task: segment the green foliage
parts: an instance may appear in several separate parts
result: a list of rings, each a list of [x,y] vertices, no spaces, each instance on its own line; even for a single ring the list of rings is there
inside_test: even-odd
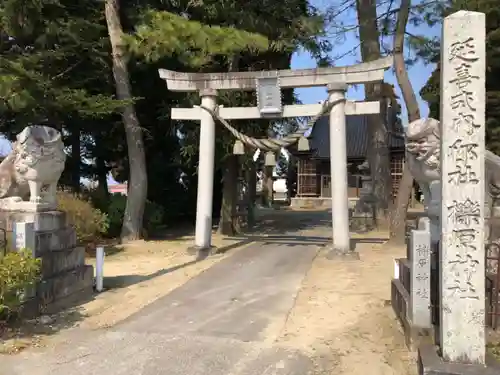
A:
[[[82,195],[75,194],[68,191],[60,191],[57,193],[58,205],[58,209],[62,211],[66,212],[69,221],[76,230],[77,238],[80,243],[92,242],[95,238],[107,233],[109,226],[109,221],[107,215],[103,213],[98,209],[94,208],[90,202]]]
[[[431,75],[426,84],[421,88],[420,93],[421,97],[428,103],[429,107],[429,116],[436,119],[440,119],[440,69],[439,65]]]
[[[102,209],[107,213],[109,220],[109,229],[106,235],[113,237],[119,236],[121,229],[126,205],[127,201],[127,197],[119,193],[115,193],[110,195],[109,201],[107,209]],[[163,223],[164,211],[162,207],[148,200],[145,207],[145,212],[143,216],[143,229],[146,233],[151,233],[160,227]]]
[[[269,42],[267,38],[261,35],[251,33],[231,27],[209,26],[196,21],[189,20],[181,16],[166,12],[149,11],[144,13],[141,22],[136,28],[136,32],[126,38],[130,50],[136,54],[144,56],[148,61],[156,61],[167,56],[175,56],[188,65],[201,66],[209,62],[217,55],[232,55],[246,50],[252,53],[266,51],[269,47]]]
[[[115,193],[110,195],[108,205],[104,210],[107,214],[109,219],[109,229],[107,234],[112,237],[119,236],[121,229],[123,221],[124,214],[126,206],[126,198],[123,194]],[[143,217],[145,218],[145,214]]]
[[[31,123],[61,124],[61,119],[71,116],[72,122],[79,118],[107,116],[116,112],[123,105],[112,97],[113,91],[98,89],[109,79],[102,79],[107,63],[102,57],[107,56],[106,33],[99,2],[91,0],[80,1],[48,0],[7,0],[0,2],[0,21],[3,29],[0,35],[0,75],[3,76],[0,88],[1,101],[0,106],[0,121],[7,129],[16,132],[21,128]]]
[[[500,8],[498,8],[498,2],[494,0],[479,0],[474,2],[470,2],[465,0],[454,0],[447,3],[448,6],[441,9],[441,16],[445,16],[459,10],[466,10],[482,12],[486,14],[486,62],[487,66],[486,75],[486,144],[488,149],[497,154],[500,154],[500,83],[498,79],[500,72]],[[440,68],[439,63],[436,69],[420,92],[422,97],[427,101],[430,109],[430,116],[436,118],[440,119]],[[438,61],[440,56],[436,54]]]
[[[188,121],[172,121],[170,112],[173,107],[189,107],[200,102],[197,93],[189,95],[169,91],[164,81],[158,77],[158,69],[163,68],[178,71],[225,72],[229,70],[256,71],[267,69],[290,69],[291,55],[299,48],[307,50],[321,63],[328,62],[327,54],[332,48],[325,37],[324,16],[306,0],[250,0],[244,6],[237,0],[169,1],[147,0],[133,3],[120,0],[120,17],[130,55],[128,66],[137,116],[143,129],[148,179],[148,201],[144,225],[146,232],[159,225],[192,222],[195,216],[199,135],[199,124]],[[127,145],[120,110],[128,102],[116,100],[109,39],[102,0],[2,0],[0,7],[0,133],[11,139],[28,124],[45,124],[61,130],[68,150],[67,166],[60,183],[77,191],[81,177],[96,180],[104,187],[109,171],[119,181],[129,180]],[[125,201],[122,196],[108,208],[107,195],[102,203],[95,203],[101,212],[110,212],[111,227],[107,231],[104,223],[88,225],[79,221],[82,233],[78,237],[85,241],[106,231],[106,235],[119,234]],[[220,169],[226,156],[231,150],[234,138],[225,130],[218,126],[215,167],[215,203],[220,197]],[[227,106],[255,106],[255,93],[230,91],[219,95],[218,102]],[[265,136],[271,124],[268,120],[237,121],[238,128],[253,136]],[[292,90],[283,90],[284,103],[289,104],[295,101]],[[85,211],[93,218],[92,209],[87,204]]]
[[[498,360],[500,360],[500,341],[497,342],[489,343],[486,345],[486,349],[492,356]]]
[[[18,312],[23,301],[26,288],[33,287],[35,283],[39,280],[41,261],[33,257],[31,250],[23,249],[18,252],[9,252],[4,256],[0,256],[0,319],[7,319],[13,314]]]

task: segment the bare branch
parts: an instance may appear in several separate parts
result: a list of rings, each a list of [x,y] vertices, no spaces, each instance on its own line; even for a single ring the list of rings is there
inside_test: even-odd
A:
[[[409,123],[420,118],[420,112],[416,96],[408,76],[403,53],[404,47],[405,34],[409,16],[411,4],[411,0],[401,0],[401,4],[397,22],[396,31],[394,37],[394,64],[396,76],[407,110]],[[413,178],[406,162],[403,168],[403,174],[401,179],[395,204],[391,217],[391,241],[397,243],[397,242],[404,243],[405,234],[406,216],[409,204],[409,200],[413,185]]]
[[[78,61],[78,62],[68,68],[62,72],[58,74],[52,78],[54,80],[62,77],[73,70],[82,63],[80,62],[82,61]]]
[[[362,43],[360,42],[352,48],[346,52],[343,53],[337,56],[332,60],[336,61],[334,60],[339,60],[353,53],[360,47]]]

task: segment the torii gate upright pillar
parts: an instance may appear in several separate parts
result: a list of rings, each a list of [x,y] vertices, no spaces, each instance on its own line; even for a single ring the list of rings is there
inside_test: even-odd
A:
[[[202,111],[200,115],[200,127],[198,177],[197,200],[195,239],[195,249],[202,250],[209,249],[211,245],[212,217],[213,201],[214,169],[215,143],[215,123],[213,118],[210,113],[206,111]],[[217,92],[213,89],[205,89],[200,90],[201,102],[203,106],[213,110],[216,108],[216,98]]]
[[[330,112],[330,158],[331,190],[332,212],[332,232],[333,252],[340,254],[346,254],[350,253],[349,221],[347,179],[346,129],[345,101],[341,101],[333,106]],[[327,87],[330,102],[333,102],[345,99],[345,93],[348,86],[344,83],[330,83]]]

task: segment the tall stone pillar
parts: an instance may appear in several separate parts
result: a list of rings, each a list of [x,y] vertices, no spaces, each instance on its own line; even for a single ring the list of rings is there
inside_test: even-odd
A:
[[[485,361],[485,250],[484,237],[485,179],[485,73],[486,66],[485,49],[485,13],[460,11],[444,18],[441,59],[441,170],[442,176],[441,191],[442,203],[441,207],[440,276],[440,341],[443,359],[452,362],[483,365]]]
[[[332,209],[332,219],[333,251],[340,254],[345,254],[351,252],[349,230],[349,222],[347,176],[346,134],[345,100],[333,106],[331,110],[330,115],[330,157]],[[347,89],[347,85],[343,83],[332,83],[327,86],[330,102],[345,99],[345,93]]]
[[[197,203],[195,242],[195,247],[200,250],[211,248],[212,215],[213,195],[214,169],[215,135],[215,123],[213,118],[209,112],[200,109],[201,124],[200,129],[199,159],[198,174]],[[210,89],[200,90],[201,102],[202,106],[215,110],[216,104],[216,90]]]

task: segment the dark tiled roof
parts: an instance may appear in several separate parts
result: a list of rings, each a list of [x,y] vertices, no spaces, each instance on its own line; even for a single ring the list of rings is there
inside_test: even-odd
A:
[[[367,155],[368,139],[367,115],[352,115],[346,117],[346,134],[347,158],[351,159],[360,158],[364,159]],[[314,126],[309,137],[310,147],[313,158],[330,159],[329,124],[329,117],[327,116],[319,119]],[[396,137],[392,136],[390,146],[392,150],[404,150],[404,140]]]

